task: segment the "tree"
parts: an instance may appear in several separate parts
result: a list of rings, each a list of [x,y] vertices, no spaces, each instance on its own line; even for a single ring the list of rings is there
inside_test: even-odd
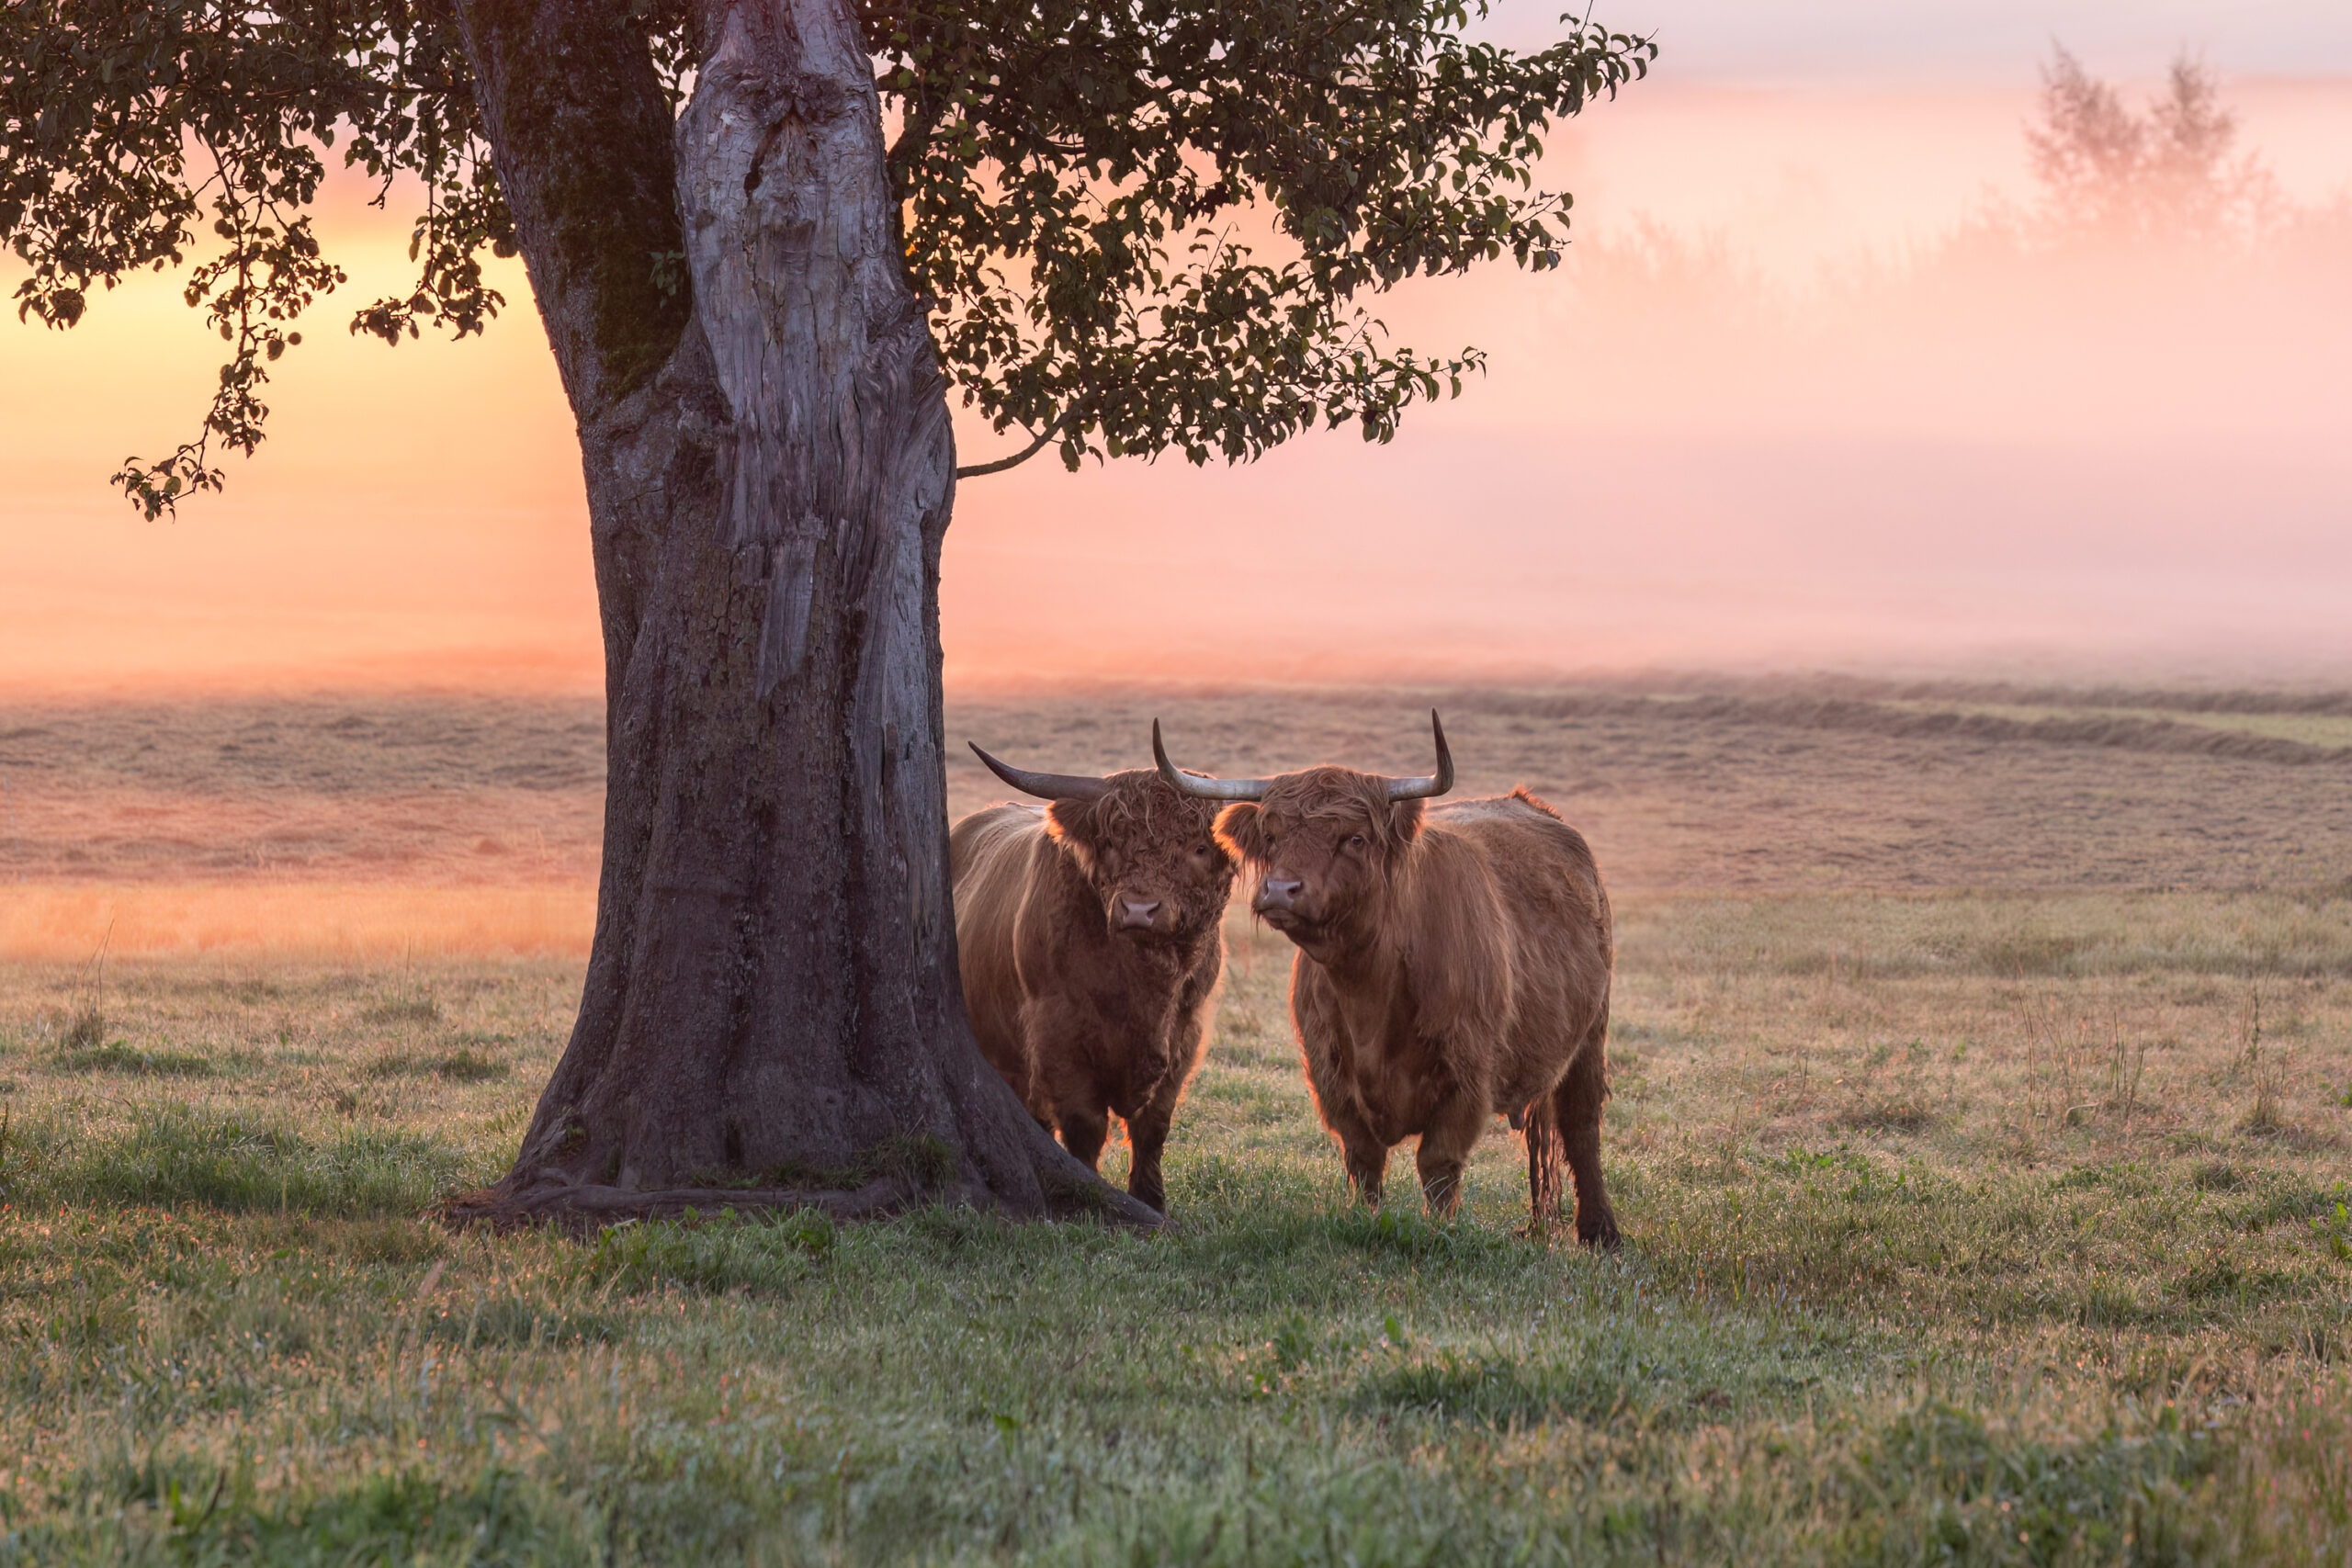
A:
[[[2273,195],[2268,177],[2255,156],[2236,156],[2237,118],[2222,102],[2219,74],[2188,53],[2177,57],[2144,114],[2134,114],[2113,86],[2088,75],[2077,59],[2061,46],[2043,70],[2041,123],[2026,130],[2030,164],[2044,191],[2047,213],[2062,230],[2122,240],[2226,238],[2261,220]]]
[[[609,791],[596,929],[578,1022],[505,1180],[476,1206],[491,1217],[665,1212],[694,1202],[808,1201],[859,1213],[944,1194],[1029,1213],[1129,1207],[1055,1147],[983,1063],[961,1013],[947,886],[936,577],[956,481],[948,386],[1027,455],[1250,457],[1320,423],[1386,440],[1411,402],[1454,389],[1479,357],[1393,350],[1360,301],[1404,279],[1507,255],[1532,268],[1557,263],[1569,201],[1533,184],[1544,128],[1645,72],[1651,46],[1575,21],[1551,48],[1515,53],[1473,38],[1476,12],[1452,0],[307,0],[261,8],[220,0],[22,0],[0,14],[0,226],[27,266],[19,313],[70,327],[93,292],[141,267],[177,266],[231,350],[198,438],[117,479],[151,517],[221,481],[212,446],[250,453],[261,439],[267,367],[300,339],[292,321],[344,276],[322,254],[309,217],[333,152],[390,189],[403,174],[424,183],[414,291],[360,309],[351,326],[394,343],[431,324],[465,336],[499,310],[480,253],[521,254],[580,431],[606,658]]]

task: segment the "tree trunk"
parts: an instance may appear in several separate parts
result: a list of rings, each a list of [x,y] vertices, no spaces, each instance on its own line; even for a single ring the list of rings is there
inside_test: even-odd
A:
[[[609,791],[596,929],[579,1020],[505,1181],[453,1211],[491,1219],[674,1213],[691,1206],[809,1203],[861,1214],[937,1198],[1036,1213],[1091,1211],[1148,1224],[1157,1216],[1100,1183],[1040,1129],[982,1058],[963,1013],[948,889],[936,584],[955,468],[944,383],[925,319],[900,271],[872,69],[846,0],[707,0],[696,17],[703,54],[690,104],[673,128],[643,39],[617,0],[472,0],[459,7],[500,175],[582,436],[606,653]]]

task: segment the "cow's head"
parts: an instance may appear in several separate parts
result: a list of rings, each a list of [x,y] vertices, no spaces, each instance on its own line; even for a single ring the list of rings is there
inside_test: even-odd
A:
[[[1228,802],[1216,824],[1219,840],[1260,874],[1253,910],[1313,956],[1347,945],[1382,920],[1398,863],[1421,830],[1425,799],[1446,793],[1453,784],[1453,767],[1441,723],[1432,712],[1438,771],[1426,778],[1393,778],[1326,765],[1261,781],[1210,779],[1179,772],[1169,762],[1155,722],[1154,747],[1164,782],[1193,797]]]
[[[1005,764],[975,745],[972,749],[999,777],[1018,790],[1047,800],[1046,829],[1096,894],[1112,935],[1146,942],[1190,941],[1213,929],[1221,918],[1237,871],[1232,854],[1213,836],[1216,805],[1183,795],[1149,770],[1128,771],[1101,778],[1034,773]]]

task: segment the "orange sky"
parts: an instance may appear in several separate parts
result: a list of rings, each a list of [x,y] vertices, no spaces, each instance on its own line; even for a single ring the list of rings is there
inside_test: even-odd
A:
[[[1072,476],[1042,463],[965,487],[945,561],[950,676],[1544,672],[1647,665],[2041,668],[2340,679],[2352,670],[2351,295],[2316,262],[2229,276],[2148,270],[1984,286],[1958,271],[1871,289],[1821,271],[1921,254],[1996,191],[2019,192],[2030,62],[2011,86],[1651,82],[1556,141],[1553,173],[1577,191],[1582,245],[1562,276],[1482,276],[1410,289],[1381,309],[1403,342],[1490,348],[1494,372],[1457,403],[1418,412],[1390,447],[1319,435],[1239,470],[1125,463]],[[141,523],[104,482],[126,452],[157,453],[195,424],[218,348],[164,277],[102,296],[73,333],[0,325],[0,688],[594,683],[597,650],[576,456],[549,358],[517,273],[505,281],[514,307],[485,341],[385,347],[341,330],[349,304],[404,286],[407,217],[343,203],[326,227],[352,281],[277,369],[270,441],[174,524]],[[2233,82],[2249,139],[2298,201],[2352,188],[2352,79]],[[1645,221],[1703,262],[1661,279],[1628,261]],[[966,430],[967,461],[1003,444]]]

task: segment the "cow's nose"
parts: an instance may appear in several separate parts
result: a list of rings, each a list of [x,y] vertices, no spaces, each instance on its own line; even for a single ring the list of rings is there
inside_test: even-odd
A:
[[[1302,879],[1270,876],[1262,880],[1255,902],[1260,909],[1287,908],[1293,905],[1304,886]]]
[[[1163,901],[1158,899],[1145,900],[1131,898],[1121,898],[1122,912],[1121,926],[1127,928],[1150,928]]]

